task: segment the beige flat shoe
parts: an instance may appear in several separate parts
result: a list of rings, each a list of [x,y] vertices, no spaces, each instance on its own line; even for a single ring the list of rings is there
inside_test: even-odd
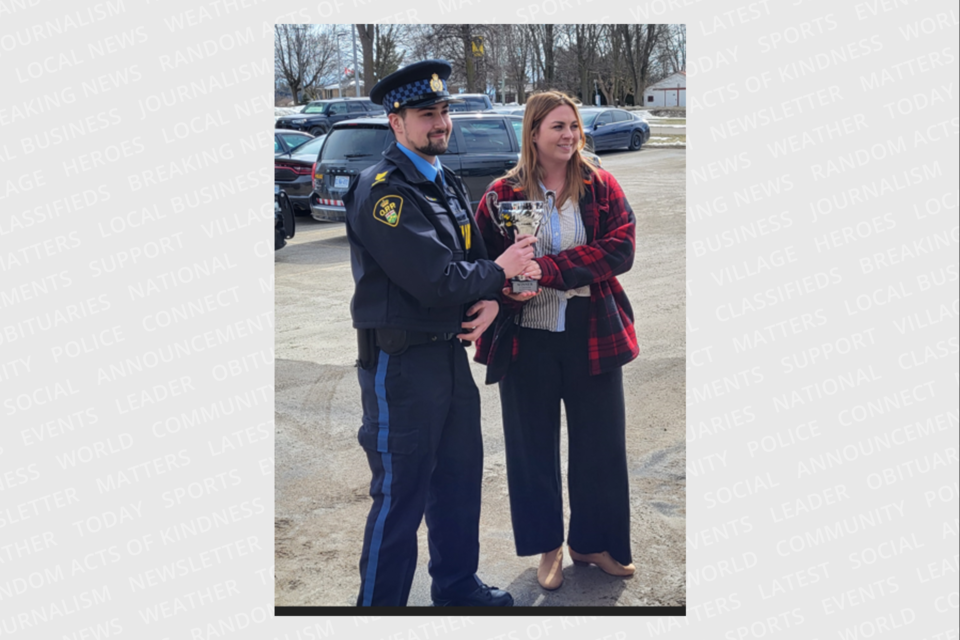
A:
[[[542,554],[537,574],[539,584],[545,589],[551,591],[560,587],[563,582],[562,563],[563,559],[562,546],[553,551]]]
[[[593,564],[597,566],[606,573],[616,576],[625,577],[633,575],[635,571],[635,565],[632,563],[626,566],[613,559],[608,552],[604,551],[600,553],[584,554],[580,554],[576,552],[568,546],[568,550],[573,561],[577,564]]]

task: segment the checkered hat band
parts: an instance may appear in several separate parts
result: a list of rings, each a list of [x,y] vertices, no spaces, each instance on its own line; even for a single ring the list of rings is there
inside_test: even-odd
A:
[[[435,92],[430,86],[431,79],[423,79],[405,85],[387,93],[383,101],[384,106],[388,112],[392,110],[395,102],[403,104],[410,100],[426,98],[439,93],[446,94],[447,90],[447,85],[446,81],[441,80],[444,89],[440,92]]]

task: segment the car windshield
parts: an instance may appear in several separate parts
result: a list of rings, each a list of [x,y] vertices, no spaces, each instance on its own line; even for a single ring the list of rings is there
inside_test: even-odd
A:
[[[316,138],[310,139],[303,143],[293,148],[290,152],[292,154],[318,154],[326,136],[322,135]]]
[[[324,110],[329,103],[325,102],[319,102],[315,103],[311,103],[306,106],[301,113],[307,114],[318,113],[323,113]]]
[[[595,111],[590,112],[581,112],[581,117],[583,121],[584,128],[593,126],[594,122],[599,114],[601,112]]]
[[[322,159],[324,160],[379,156],[384,148],[389,134],[387,129],[380,127],[349,126],[342,128],[334,129],[327,137]]]

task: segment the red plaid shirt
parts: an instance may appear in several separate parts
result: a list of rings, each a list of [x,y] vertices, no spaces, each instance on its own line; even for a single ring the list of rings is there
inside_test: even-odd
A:
[[[594,375],[612,370],[629,362],[638,356],[639,350],[634,328],[632,308],[622,287],[615,276],[632,268],[635,251],[635,216],[620,186],[611,174],[602,169],[597,169],[599,177],[585,178],[587,192],[579,202],[579,209],[587,235],[587,244],[535,259],[542,271],[541,286],[561,290],[567,290],[590,285],[589,346],[590,375]],[[477,342],[476,362],[490,364],[499,345],[494,337],[496,327],[501,323],[513,321],[522,304],[501,296],[501,312],[497,320]],[[500,232],[488,211],[485,198],[481,198],[475,218],[491,259],[495,259],[508,247],[508,241]],[[496,192],[499,201],[522,200],[526,198],[520,189],[500,178],[487,189]],[[512,360],[516,359],[519,346],[516,335],[512,339]]]

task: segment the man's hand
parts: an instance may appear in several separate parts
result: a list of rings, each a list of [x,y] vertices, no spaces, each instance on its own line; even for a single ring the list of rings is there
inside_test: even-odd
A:
[[[507,288],[502,289],[502,294],[506,297],[517,302],[525,302],[539,294],[539,290],[531,292],[515,293],[512,292],[511,288],[507,287]]]
[[[537,241],[536,237],[532,235],[522,235],[517,237],[515,243],[506,249],[495,261],[504,271],[507,278],[512,278],[523,272],[529,265],[530,260],[534,257],[534,249],[532,245]]]
[[[508,298],[517,302],[525,302],[538,294],[539,290],[531,292],[513,293],[511,288],[507,287],[502,290],[503,295]],[[535,260],[531,260],[521,275],[533,280],[539,280],[542,276],[542,272],[540,266]]]
[[[477,340],[496,318],[499,308],[499,302],[488,300],[482,300],[473,305],[467,312],[468,317],[476,315],[474,319],[463,322],[462,326],[465,332],[457,336],[458,339],[473,342]]]

